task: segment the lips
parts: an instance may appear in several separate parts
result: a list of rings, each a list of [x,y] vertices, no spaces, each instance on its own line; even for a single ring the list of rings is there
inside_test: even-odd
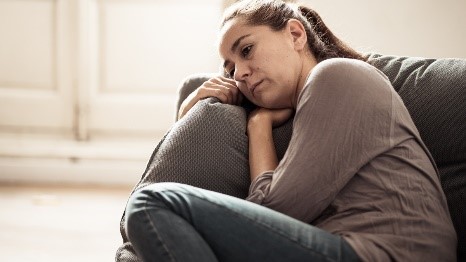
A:
[[[254,92],[258,85],[259,85],[264,81],[262,80],[259,81],[255,83],[249,88],[251,93],[254,94]]]

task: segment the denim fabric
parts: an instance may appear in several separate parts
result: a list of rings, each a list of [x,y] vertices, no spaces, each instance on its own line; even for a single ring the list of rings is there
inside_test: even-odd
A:
[[[259,205],[234,197],[186,185],[173,183],[158,183],[144,187],[133,194],[128,203],[127,209],[126,226],[127,234],[140,259],[144,261],[285,261],[359,261],[358,257],[346,241],[339,236],[333,235],[320,229]]]

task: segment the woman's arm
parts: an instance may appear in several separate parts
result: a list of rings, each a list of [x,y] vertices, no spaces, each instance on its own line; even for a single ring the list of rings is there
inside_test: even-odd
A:
[[[391,132],[393,128],[392,107],[392,96],[396,95],[388,82],[372,67],[362,62],[358,63],[347,60],[332,59],[322,62],[314,68],[309,83],[301,93],[293,123],[293,134],[286,153],[274,171],[263,173],[252,182],[247,200],[257,203],[306,222],[311,222],[325,209],[359,169],[379,154],[388,150],[391,145]]]
[[[182,118],[199,100],[209,97],[215,97],[219,99],[222,103],[236,105],[240,104],[242,99],[242,95],[239,91],[236,85],[234,80],[219,76],[221,77],[215,77],[208,80],[190,94],[183,102],[180,106],[178,116],[178,120]]]
[[[282,124],[291,117],[293,111],[291,109],[269,110],[271,109],[258,108],[251,113],[248,122],[249,150],[249,160],[251,181],[253,181],[261,174],[267,171],[273,171],[277,167],[278,162],[272,134],[272,127],[277,126]]]

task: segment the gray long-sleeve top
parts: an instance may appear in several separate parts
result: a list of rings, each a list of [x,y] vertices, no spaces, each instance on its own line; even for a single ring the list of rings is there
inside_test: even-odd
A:
[[[403,102],[384,74],[365,62],[347,59],[331,59],[320,63],[314,68],[300,95],[293,124],[293,134],[286,154],[274,171],[264,172],[251,183],[248,200],[270,208],[343,237],[354,249],[363,261],[456,261],[456,236],[434,162],[423,142]]]

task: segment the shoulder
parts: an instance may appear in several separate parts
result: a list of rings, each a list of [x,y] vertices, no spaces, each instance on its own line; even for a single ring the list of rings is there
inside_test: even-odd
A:
[[[310,73],[308,80],[302,90],[298,100],[298,106],[306,101],[312,95],[323,95],[327,96],[332,95],[340,98],[348,98],[353,97],[359,99],[390,96],[393,89],[387,77],[379,70],[366,62],[354,59],[340,58],[333,58],[322,61],[315,66]]]
[[[318,63],[313,69],[311,73],[315,75],[315,77],[319,76],[323,74],[347,73],[348,71],[355,72],[365,73],[372,72],[376,72],[380,74],[381,72],[379,71],[373,66],[366,62],[359,60],[355,59],[341,58],[331,58]]]
[[[367,78],[372,78],[376,80],[382,80],[388,82],[386,75],[376,68],[368,63],[360,60],[344,58],[332,58],[323,61],[317,64],[312,70],[310,74],[309,80],[307,84],[311,81],[315,81],[322,80],[334,82],[347,81],[367,80]]]

